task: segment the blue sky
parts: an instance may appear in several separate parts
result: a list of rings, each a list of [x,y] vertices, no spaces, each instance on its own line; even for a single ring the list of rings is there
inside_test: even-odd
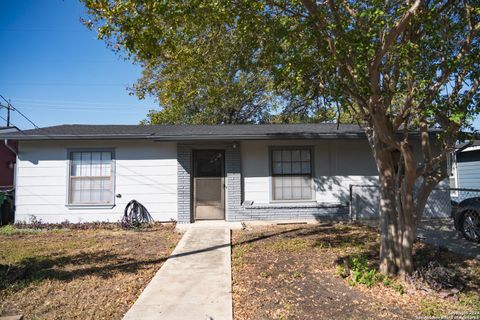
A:
[[[103,123],[136,124],[145,117],[149,109],[158,108],[153,99],[140,100],[135,96],[129,96],[127,87],[132,85],[140,75],[140,68],[123,59],[108,49],[103,41],[97,40],[95,33],[87,30],[80,22],[79,18],[84,15],[84,7],[76,0],[0,0],[0,68],[0,94],[11,99],[12,104],[28,116],[39,126],[46,126],[67,123],[80,123],[99,124]],[[11,122],[23,129],[33,127],[15,112]],[[0,109],[0,116],[5,117],[5,109]],[[0,118],[0,126],[6,122]]]
[[[141,69],[120,57],[107,48],[104,42],[97,39],[95,33],[88,30],[80,23],[80,17],[85,16],[84,7],[76,0],[0,0],[0,94],[11,100],[12,104],[29,117],[39,126],[74,123],[97,124],[136,124],[146,117],[148,110],[159,108],[153,99],[140,100],[136,97],[128,94],[127,87],[132,85],[140,75]],[[16,113],[12,114],[12,123],[23,129],[33,126]],[[0,108],[0,126],[5,125],[5,109]],[[474,124],[476,128],[480,128],[480,122],[478,118]]]

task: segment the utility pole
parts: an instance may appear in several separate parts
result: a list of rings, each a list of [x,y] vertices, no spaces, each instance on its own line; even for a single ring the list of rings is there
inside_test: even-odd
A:
[[[7,106],[7,127],[10,127],[10,116],[11,106],[10,108],[11,103],[10,102],[11,100],[9,99]]]
[[[0,94],[0,98],[8,104],[6,106],[0,103],[0,107],[4,107],[7,108],[7,119],[4,118],[0,116],[3,120],[7,120],[7,127],[10,127],[11,123],[13,125],[10,120],[11,118],[11,111],[14,111],[24,118],[36,128],[38,129],[39,127],[29,118],[18,109],[13,106],[10,99],[7,100],[4,96]]]

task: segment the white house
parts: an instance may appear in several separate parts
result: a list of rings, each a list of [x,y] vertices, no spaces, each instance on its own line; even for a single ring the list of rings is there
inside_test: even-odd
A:
[[[349,185],[371,185],[377,183],[377,173],[371,152],[362,129],[355,125],[317,124],[279,124],[275,125],[224,125],[212,126],[162,125],[152,126],[130,125],[63,125],[0,135],[0,139],[18,141],[15,184],[16,221],[27,221],[33,216],[45,222],[54,223],[62,222],[117,221],[122,217],[124,208],[131,199],[139,200],[157,221],[176,220],[183,224],[205,219],[217,219],[231,221],[258,220],[301,220],[326,217],[343,219],[349,216]],[[448,215],[447,209],[437,205],[435,215]]]

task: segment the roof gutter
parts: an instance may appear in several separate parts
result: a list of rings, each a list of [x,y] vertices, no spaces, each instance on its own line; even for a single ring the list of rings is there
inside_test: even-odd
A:
[[[361,139],[366,136],[363,134],[287,134],[263,135],[196,135],[161,136],[157,135],[150,138],[155,141],[203,141],[222,140],[226,141],[235,140],[277,140],[304,139]]]
[[[0,139],[20,141],[50,140],[108,140],[141,139],[147,139],[151,134],[144,135],[144,134],[140,135],[134,134],[131,135],[127,134],[120,135],[55,135],[57,136],[51,135],[15,135],[17,136],[12,135],[7,137],[6,136],[2,137],[0,135]]]
[[[9,149],[16,157],[18,155],[17,151],[11,146],[8,143],[8,139],[4,139],[4,144],[8,150]]]
[[[472,146],[472,145],[474,141],[472,140],[471,140],[463,146],[456,150],[455,149],[455,153],[459,153],[471,146]]]
[[[154,141],[205,141],[220,140],[224,141],[241,140],[282,140],[305,139],[331,140],[342,139],[348,140],[351,139],[366,139],[366,133],[317,133],[319,134],[311,133],[306,133],[304,134],[270,134],[248,135],[185,135],[179,136],[163,135],[165,136],[155,135],[148,138]],[[419,134],[411,134],[411,138],[418,138]]]
[[[262,140],[317,139],[321,140],[338,139],[366,139],[365,132],[330,133],[316,133],[300,132],[298,133],[254,134],[224,134],[170,135],[146,134],[127,134],[73,135],[20,135],[0,136],[1,139],[20,141],[53,140],[125,140],[144,139],[156,141],[207,141],[222,140],[226,141],[233,140]],[[411,138],[418,138],[419,133],[410,133]],[[430,133],[435,135],[435,132]]]

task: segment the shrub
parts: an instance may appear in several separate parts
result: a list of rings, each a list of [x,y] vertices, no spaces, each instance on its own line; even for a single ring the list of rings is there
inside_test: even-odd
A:
[[[344,265],[339,267],[339,272],[341,276],[345,278],[349,277],[349,285],[354,286],[360,284],[366,285],[368,287],[372,287],[377,281],[377,273],[375,269],[369,267],[367,258],[363,255],[356,255],[352,257],[348,257],[344,262]]]
[[[343,265],[339,265],[337,271],[340,276],[344,278],[349,278],[348,283],[352,286],[360,284],[364,285],[369,288],[376,284],[377,282],[381,282],[384,286],[389,287],[401,294],[403,294],[404,290],[403,286],[394,280],[381,274],[377,273],[376,269],[369,266],[367,257],[363,255],[354,255],[356,256],[349,257],[345,260]]]

